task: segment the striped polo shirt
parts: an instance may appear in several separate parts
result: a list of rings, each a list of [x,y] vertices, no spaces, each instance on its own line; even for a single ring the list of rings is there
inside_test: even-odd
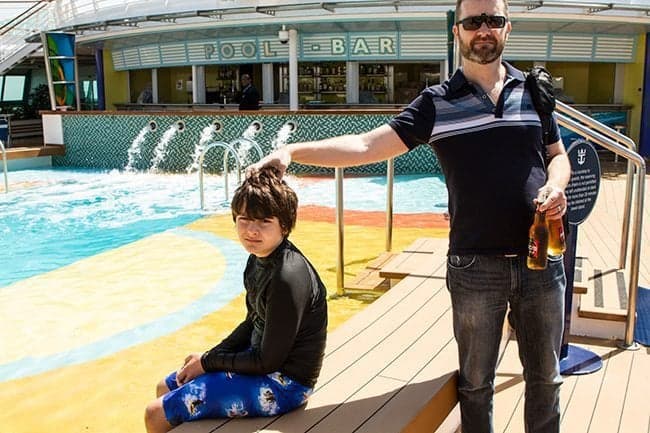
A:
[[[402,112],[389,123],[410,150],[421,144],[429,144],[435,151],[443,171],[449,195],[449,210],[451,221],[449,254],[459,255],[468,254],[502,255],[503,254],[527,254],[528,230],[534,215],[534,199],[546,180],[541,122],[525,84],[525,74],[504,62],[506,77],[501,95],[495,105],[480,87],[470,84],[460,69],[446,82],[426,89]],[[559,129],[554,118],[548,143],[556,143],[560,138]]]

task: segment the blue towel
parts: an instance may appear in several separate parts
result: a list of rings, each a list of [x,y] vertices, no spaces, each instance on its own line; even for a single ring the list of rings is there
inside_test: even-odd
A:
[[[637,309],[637,318],[635,326],[635,340],[639,343],[646,346],[650,346],[650,289],[639,287],[638,293],[636,311]]]

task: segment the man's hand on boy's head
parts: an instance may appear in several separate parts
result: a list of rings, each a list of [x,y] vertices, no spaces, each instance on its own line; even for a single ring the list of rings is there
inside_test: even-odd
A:
[[[249,165],[246,169],[246,176],[249,177],[258,172],[262,167],[270,166],[278,169],[283,177],[286,172],[287,168],[291,162],[291,156],[289,152],[284,149],[278,149],[260,160],[256,163]]]

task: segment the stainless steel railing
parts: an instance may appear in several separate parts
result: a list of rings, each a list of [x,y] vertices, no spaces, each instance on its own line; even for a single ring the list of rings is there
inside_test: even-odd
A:
[[[592,129],[624,145],[629,149],[635,152],[637,151],[636,143],[628,137],[581,112],[559,101],[557,103],[557,111],[564,114],[571,116],[590,127]],[[626,192],[625,203],[630,205],[625,207],[624,212],[620,251],[619,256],[619,268],[625,268],[630,225],[631,203],[634,175],[634,165],[632,161],[628,159],[627,166]],[[581,132],[574,131],[581,135]]]
[[[636,145],[631,139],[565,104],[558,102],[556,111],[558,123],[568,129],[582,136],[595,142],[615,154],[628,159],[627,183],[621,251],[621,255],[619,259],[619,268],[625,267],[632,201],[633,183],[636,183],[636,193],[634,197],[634,218],[632,226],[632,238],[629,288],[628,289],[628,309],[623,346],[627,348],[634,347],[634,330],[636,319],[636,310],[638,289],[644,199],[645,177],[646,168],[644,159],[635,151]],[[631,164],[636,166],[637,170],[635,174]],[[573,119],[578,119],[581,123]]]
[[[237,171],[237,184],[241,184],[241,161],[236,151],[227,143],[220,141],[216,141],[208,144],[201,150],[198,160],[200,205],[202,210],[205,209],[204,188],[204,159],[207,152],[213,148],[220,148],[224,149],[223,162],[224,194],[224,201],[227,201],[229,196],[228,183],[228,158],[231,153],[234,159],[235,159]]]
[[[6,150],[3,142],[0,139],[0,150],[2,154],[3,167],[4,179],[4,189],[5,193],[8,193],[9,189],[8,188],[8,176],[7,172],[8,170],[7,165]]]

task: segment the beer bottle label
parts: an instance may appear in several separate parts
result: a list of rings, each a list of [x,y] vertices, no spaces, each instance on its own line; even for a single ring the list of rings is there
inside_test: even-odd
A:
[[[530,237],[532,238],[529,238],[528,251],[528,256],[532,258],[537,259],[538,257],[539,249],[539,245],[538,241],[534,238]]]

